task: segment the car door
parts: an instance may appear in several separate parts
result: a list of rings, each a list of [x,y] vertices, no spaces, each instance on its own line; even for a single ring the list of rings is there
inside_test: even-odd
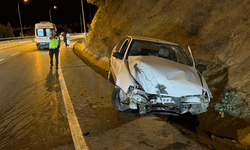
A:
[[[116,78],[118,73],[120,69],[120,67],[124,57],[124,55],[128,47],[129,43],[130,40],[128,39],[123,39],[117,46],[114,50],[111,56],[111,67],[112,67],[115,78]],[[116,52],[118,52],[122,55],[122,59],[117,58],[112,55]]]

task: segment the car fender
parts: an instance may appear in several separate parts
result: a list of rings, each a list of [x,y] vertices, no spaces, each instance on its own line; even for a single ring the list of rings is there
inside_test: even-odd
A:
[[[127,92],[129,88],[129,87],[134,85],[134,80],[130,73],[130,72],[127,67],[126,62],[123,58],[121,65],[117,74],[116,81],[116,85],[120,87],[126,94]]]

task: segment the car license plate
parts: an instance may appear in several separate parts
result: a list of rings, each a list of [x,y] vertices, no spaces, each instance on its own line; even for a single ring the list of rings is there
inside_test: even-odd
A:
[[[161,98],[162,100],[163,105],[165,103],[176,103],[170,98]]]

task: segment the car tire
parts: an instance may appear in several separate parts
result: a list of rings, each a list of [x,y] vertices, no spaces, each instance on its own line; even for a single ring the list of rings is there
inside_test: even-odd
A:
[[[113,89],[112,98],[112,103],[115,108],[116,109],[120,111],[125,111],[129,109],[129,105],[127,104],[121,103],[120,94],[121,89],[119,87],[115,87],[114,91]]]
[[[40,47],[37,47],[38,50],[40,50]]]
[[[108,77],[108,81],[113,84],[115,85],[115,83],[113,77],[113,76],[110,70],[109,69]]]

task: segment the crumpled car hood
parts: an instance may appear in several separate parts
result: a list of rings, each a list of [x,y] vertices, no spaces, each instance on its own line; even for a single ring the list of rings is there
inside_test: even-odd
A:
[[[190,95],[202,95],[202,84],[200,79],[197,73],[197,70],[193,67],[178,63],[173,61],[158,57],[154,56],[129,56],[128,61],[129,69],[134,79],[142,86],[146,93],[153,94],[159,94],[169,96],[180,97]]]

